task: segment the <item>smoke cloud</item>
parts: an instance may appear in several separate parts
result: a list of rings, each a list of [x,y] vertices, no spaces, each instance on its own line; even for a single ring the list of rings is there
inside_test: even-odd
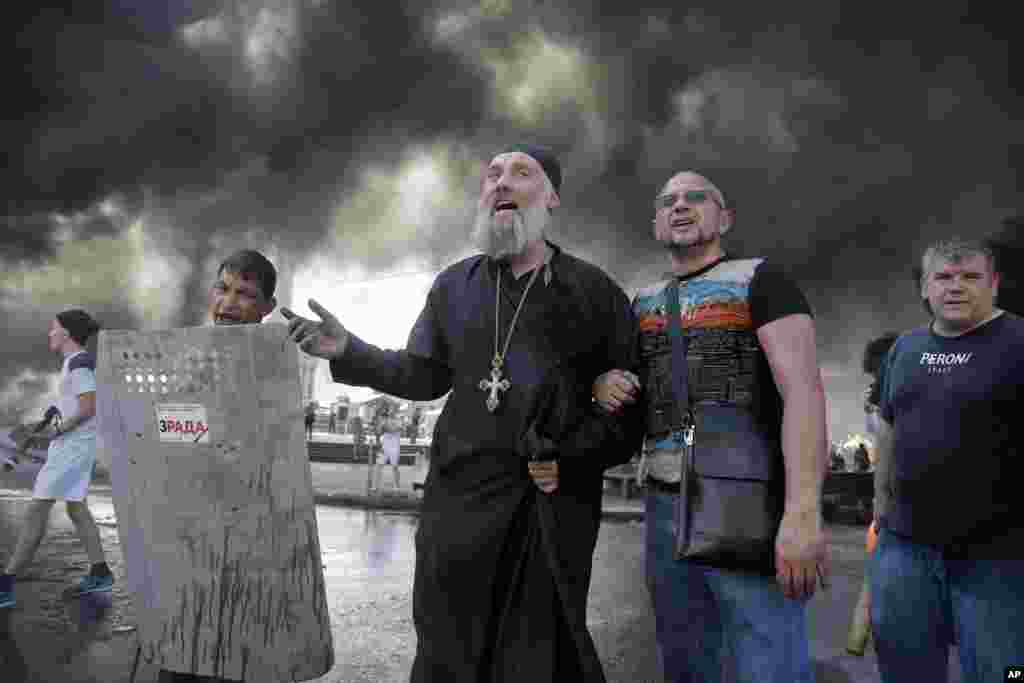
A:
[[[816,312],[821,349],[830,374],[853,386],[866,381],[857,368],[864,344],[883,331],[919,324],[924,318],[908,274],[926,242],[953,233],[979,236],[1022,212],[1017,177],[1021,147],[1020,98],[1009,80],[1013,23],[963,3],[930,8],[925,27],[916,8],[887,5],[881,16],[868,6],[826,1],[798,11],[739,3],[664,8],[663,3],[461,1],[354,3],[325,0],[147,0],[103,0],[56,8],[16,2],[6,6],[1,56],[6,67],[0,134],[8,162],[0,171],[5,192],[0,224],[0,312],[8,322],[0,364],[3,410],[16,412],[44,388],[30,380],[56,369],[45,349],[45,327],[55,313],[73,304],[89,308],[108,327],[163,327],[202,323],[209,280],[221,258],[243,246],[264,250],[281,269],[280,301],[290,303],[291,277],[315,266],[370,274],[412,261],[435,269],[466,253],[481,164],[511,141],[527,140],[551,146],[561,156],[566,180],[552,230],[556,242],[606,268],[629,290],[663,270],[666,259],[650,238],[651,199],[672,172],[692,167],[709,175],[739,209],[727,246],[734,253],[765,256],[783,265],[805,288]],[[835,430],[860,424],[860,415],[846,408],[829,414]]]

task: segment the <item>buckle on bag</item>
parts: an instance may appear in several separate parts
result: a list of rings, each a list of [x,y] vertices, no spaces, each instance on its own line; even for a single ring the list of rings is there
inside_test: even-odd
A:
[[[673,436],[676,443],[681,446],[692,447],[694,443],[695,431],[695,421],[692,414],[688,412],[684,417],[683,423],[681,427],[673,432]]]

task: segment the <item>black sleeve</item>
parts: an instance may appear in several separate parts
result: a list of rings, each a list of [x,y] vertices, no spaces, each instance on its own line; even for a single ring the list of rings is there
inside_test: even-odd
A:
[[[753,327],[756,330],[769,323],[789,315],[798,314],[813,315],[806,297],[793,280],[781,270],[763,261],[757,268],[750,284],[749,295]]]
[[[565,464],[565,476],[572,476],[574,470],[581,468],[581,473],[599,474],[611,466],[628,462],[641,449],[643,437],[643,415],[639,401],[616,415],[608,415],[590,401],[592,383],[600,374],[613,369],[634,370],[637,364],[636,356],[638,335],[638,327],[629,300],[618,286],[609,281],[605,308],[598,322],[606,331],[603,348],[599,347],[591,356],[581,377],[579,400],[582,404],[582,416],[576,426],[558,444],[559,457]]]
[[[387,394],[409,400],[422,401],[433,400],[442,396],[450,390],[452,383],[451,372],[448,366],[431,359],[415,355],[406,350],[385,350],[367,343],[351,333],[348,345],[342,358],[330,361],[331,374],[334,381],[356,386],[366,386]]]
[[[330,368],[334,381],[357,386],[367,386],[387,394],[410,400],[431,400],[441,397],[451,389],[452,377],[438,313],[439,287],[435,281],[424,308],[410,333],[406,350],[385,350],[367,343],[351,333],[343,357],[331,361]]]
[[[421,312],[409,335],[406,346],[408,352],[422,358],[429,359],[446,366],[450,366],[450,350],[443,333],[444,327],[442,323],[444,311],[448,302],[447,290],[440,276],[432,286],[427,298],[424,308]]]

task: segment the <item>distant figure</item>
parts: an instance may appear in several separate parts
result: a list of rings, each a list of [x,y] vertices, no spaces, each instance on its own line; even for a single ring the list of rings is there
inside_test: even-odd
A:
[[[833,445],[830,448],[830,470],[834,472],[842,472],[846,470],[845,462],[838,448]]]
[[[350,420],[349,429],[353,437],[354,451],[354,457],[358,460],[361,449],[366,444],[365,429],[362,418],[357,415]]]
[[[44,536],[53,505],[57,499],[66,501],[66,509],[91,563],[90,571],[78,584],[76,595],[111,591],[114,580],[106,562],[99,533],[86,501],[96,459],[96,402],[95,357],[85,350],[86,342],[100,329],[95,320],[85,311],[74,309],[59,313],[51,323],[48,335],[49,351],[63,357],[57,406],[46,414],[56,419],[46,462],[36,477],[32,500],[29,504],[15,549],[0,577],[0,609],[16,605],[14,590],[15,578],[32,560]],[[18,446],[20,451],[25,451],[28,434]]]
[[[871,468],[871,464],[867,449],[865,445],[862,443],[859,444],[854,453],[854,468],[856,472],[868,472]]]
[[[305,410],[305,423],[306,437],[307,441],[312,441],[313,428],[315,421],[316,413],[315,404],[310,401]]]
[[[412,445],[416,444],[419,433],[420,425],[422,421],[422,408],[418,406],[413,408],[408,427],[408,437]]]
[[[394,477],[394,487],[397,491],[400,487],[399,461],[400,453],[400,446],[401,426],[398,420],[385,415],[380,428],[380,441],[383,464],[391,465]],[[379,485],[380,472],[378,468],[378,489]]]
[[[329,432],[333,434],[336,432],[337,424],[337,416],[336,411],[332,410],[329,417],[328,428]]]
[[[877,452],[879,421],[880,388],[879,381],[880,369],[887,354],[899,335],[895,332],[887,332],[877,338],[872,340],[866,345],[862,362],[862,369],[871,378],[869,386],[865,391],[865,401],[864,405],[865,417],[865,428],[872,441],[876,446],[876,458]],[[876,497],[880,494],[876,490]]]
[[[1002,228],[988,238],[984,244],[992,250],[995,261],[995,269],[999,276],[999,283],[996,304],[1000,309],[1020,316],[1024,316],[1024,252],[1024,215],[1004,219]]]

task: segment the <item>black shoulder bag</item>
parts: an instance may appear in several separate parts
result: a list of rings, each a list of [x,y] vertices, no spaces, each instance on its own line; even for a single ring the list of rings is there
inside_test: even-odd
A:
[[[678,279],[673,279],[668,289],[669,330],[672,346],[672,375],[676,402],[683,420],[684,435],[681,488],[676,511],[676,558],[727,569],[746,570],[770,575],[774,573],[774,547],[784,506],[784,472],[779,441],[768,438],[759,430],[750,411],[736,405],[714,401],[690,401],[687,355],[688,341],[681,329]]]

